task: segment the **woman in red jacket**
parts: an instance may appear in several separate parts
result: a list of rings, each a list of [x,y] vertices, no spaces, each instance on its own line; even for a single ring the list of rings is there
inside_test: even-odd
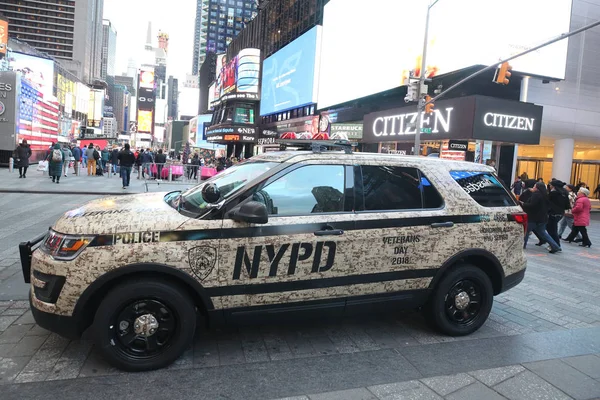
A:
[[[578,192],[575,204],[572,209],[572,213],[574,218],[573,228],[571,233],[566,239],[569,243],[573,241],[578,233],[581,233],[583,241],[579,246],[586,247],[591,247],[591,242],[588,236],[586,227],[590,225],[590,220],[591,204],[588,197],[590,192],[585,188],[580,188]]]

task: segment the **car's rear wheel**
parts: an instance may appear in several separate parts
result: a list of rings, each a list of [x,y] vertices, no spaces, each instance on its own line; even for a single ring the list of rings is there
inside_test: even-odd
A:
[[[194,303],[184,290],[174,285],[153,280],[139,280],[121,284],[110,291],[100,305],[96,313],[93,328],[95,342],[102,354],[111,365],[126,371],[145,371],[165,367],[177,359],[192,343],[196,325],[196,315]]]
[[[493,304],[493,288],[489,276],[480,269],[472,265],[462,264],[455,267],[446,274],[436,286],[427,308],[428,316],[431,323],[441,332],[453,336],[460,336],[469,334],[479,329],[487,320]]]

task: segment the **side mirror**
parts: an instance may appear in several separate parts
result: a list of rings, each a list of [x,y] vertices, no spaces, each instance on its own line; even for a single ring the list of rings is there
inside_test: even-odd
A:
[[[238,208],[233,210],[234,211],[230,214],[230,218],[236,221],[241,222],[253,223],[260,224],[264,224],[268,222],[268,214],[266,206],[262,203],[254,201],[250,201],[245,203]]]
[[[210,204],[212,204],[216,203],[220,200],[221,196],[220,191],[216,184],[212,183],[209,183],[204,186],[202,190],[202,197],[204,201]]]

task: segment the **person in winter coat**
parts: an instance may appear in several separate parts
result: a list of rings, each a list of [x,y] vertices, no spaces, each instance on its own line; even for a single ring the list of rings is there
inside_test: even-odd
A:
[[[97,174],[96,173],[96,161],[94,155],[95,150],[93,145],[91,142],[85,152],[87,160],[87,168],[88,176]]]
[[[110,158],[110,154],[111,154],[107,147],[105,147],[101,152],[101,159],[102,167],[103,171],[106,170],[106,166]]]
[[[56,143],[53,148],[53,149],[49,154],[47,159],[49,162],[49,174],[52,178],[53,184],[55,181],[58,185],[61,175],[63,168],[63,164],[65,161],[64,154],[59,143]]]
[[[117,167],[118,163],[118,159],[119,151],[116,145],[114,145],[111,154],[111,159],[110,159],[112,167],[113,175],[116,175]]]
[[[188,179],[191,179],[196,180],[197,178],[198,169],[200,165],[200,160],[198,154],[199,153],[194,153],[191,162],[190,161],[191,166],[188,170]]]
[[[74,171],[75,175],[79,175],[80,161],[81,161],[82,153],[81,149],[77,146],[74,146],[71,151],[72,153],[74,164]]]
[[[20,145],[16,147],[13,153],[13,157],[15,160],[15,165],[19,170],[19,178],[26,178],[26,173],[29,166],[29,158],[31,157],[32,153],[31,149],[26,140],[24,139]]]
[[[591,203],[588,197],[590,193],[587,188],[580,188],[572,212],[574,218],[573,229],[571,233],[567,238],[566,241],[570,243],[575,239],[577,233],[581,233],[582,237],[582,242],[579,246],[586,247],[591,247],[592,244],[587,233],[587,226],[589,226],[590,222]]]
[[[528,218],[527,232],[525,236],[524,244],[524,248],[526,248],[530,231],[536,232],[540,238],[550,245],[550,253],[554,254],[562,250],[560,247],[548,233],[546,230],[546,226],[548,219],[549,207],[549,201],[546,194],[546,185],[542,182],[537,182],[533,188],[531,196],[527,202],[520,201],[522,208],[526,211]]]
[[[570,205],[567,192],[564,188],[564,182],[557,180],[552,180],[549,184],[550,190],[548,194],[548,198],[550,203],[548,224],[547,225],[547,230],[549,234],[560,247],[560,239],[558,233],[558,224],[565,214],[565,210],[570,209]]]
[[[159,149],[157,154],[155,158],[156,166],[157,164],[157,179],[162,179],[162,171],[164,166],[165,166],[167,159],[166,154],[163,154],[163,150]]]
[[[594,191],[594,194],[596,194],[596,198],[599,199],[600,199],[600,184],[598,184],[598,185]]]
[[[569,201],[569,209],[565,213],[564,217],[559,221],[558,232],[559,238],[563,239],[562,236],[567,227],[572,230],[573,226],[574,219],[571,211],[574,205],[576,198],[576,193],[574,192],[575,186],[573,185],[569,184],[565,186],[567,193]],[[578,239],[581,236],[578,234]]]
[[[72,153],[69,147],[65,144],[62,149],[64,162],[63,165],[63,173],[65,177],[67,177],[67,173],[70,161],[72,157]]]
[[[524,184],[520,177],[517,177],[514,183],[512,184],[511,189],[513,192],[517,200],[518,200],[523,190]]]

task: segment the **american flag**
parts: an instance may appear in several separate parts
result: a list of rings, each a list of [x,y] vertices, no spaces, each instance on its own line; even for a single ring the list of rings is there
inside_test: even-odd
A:
[[[59,107],[57,102],[45,99],[42,93],[33,87],[26,81],[22,79],[19,114],[18,138],[19,142],[26,139],[33,150],[47,149],[52,142],[58,142],[58,123]]]

